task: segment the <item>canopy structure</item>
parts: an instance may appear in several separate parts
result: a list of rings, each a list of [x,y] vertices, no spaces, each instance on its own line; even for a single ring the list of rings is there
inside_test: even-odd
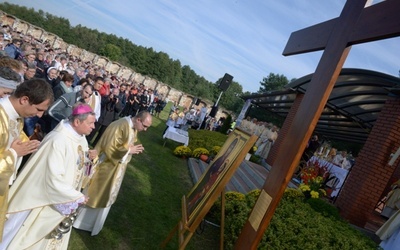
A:
[[[370,132],[375,123],[380,112],[389,96],[400,94],[400,78],[385,74],[373,71],[360,69],[342,69],[315,129],[315,133],[322,135],[329,139],[359,143],[363,144],[367,139]],[[286,117],[298,93],[305,93],[310,82],[313,74],[309,74],[285,86],[285,90],[279,91],[273,91],[260,94],[254,94],[242,97],[244,100],[251,99],[253,104],[283,117]]]

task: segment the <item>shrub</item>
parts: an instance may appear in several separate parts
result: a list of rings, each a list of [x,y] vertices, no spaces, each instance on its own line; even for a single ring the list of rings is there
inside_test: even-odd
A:
[[[329,204],[325,201],[320,199],[307,199],[306,202],[307,203],[316,211],[322,215],[326,217],[331,217],[336,219],[339,220],[341,219],[339,212],[337,208]]]
[[[304,199],[304,195],[300,190],[288,188],[285,192],[257,249],[303,249],[307,250],[322,249],[377,249],[377,244],[369,238],[349,225],[348,223],[336,216],[337,212],[335,207],[321,199]],[[259,190],[253,190],[246,195],[244,200],[242,195],[230,192],[226,193],[225,218],[225,226],[224,241],[225,249],[233,249],[236,241],[260,192]],[[216,219],[220,219],[220,199],[214,205],[211,210]]]
[[[209,151],[205,148],[196,148],[194,151],[193,149],[192,156],[193,157],[197,158],[201,156],[199,155],[207,155],[207,156],[209,155]]]
[[[189,147],[185,146],[178,146],[178,148],[177,146],[173,152],[174,155],[182,157],[190,157],[192,153],[191,149]]]
[[[190,138],[188,147],[189,146],[192,150],[192,151],[197,148],[205,148],[209,150],[211,150],[214,146],[218,146],[222,147],[226,140],[228,136],[214,131],[204,130],[193,130],[191,129],[187,132],[189,132],[189,136]]]

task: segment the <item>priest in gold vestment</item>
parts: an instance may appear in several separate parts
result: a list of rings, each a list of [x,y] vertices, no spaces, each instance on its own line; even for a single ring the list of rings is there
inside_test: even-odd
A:
[[[30,141],[23,131],[23,117],[42,116],[44,111],[46,110],[53,100],[53,92],[50,86],[43,80],[39,79],[35,79],[24,82],[18,85],[18,82],[14,82],[16,90],[10,96],[0,99],[0,242],[1,242],[7,208],[7,203],[9,190],[9,186],[12,185],[17,176],[17,172],[22,161],[22,157],[36,151],[40,142],[36,140]],[[1,82],[5,82],[0,76],[0,86],[4,86]],[[10,81],[8,89],[12,87]]]
[[[134,117],[124,117],[111,123],[107,128],[98,142],[95,147],[99,155],[99,164],[95,167],[93,176],[88,187],[84,192],[90,199],[83,208],[74,224],[75,228],[91,232],[92,236],[98,234],[102,228],[106,219],[111,206],[115,201],[117,197],[127,166],[131,159],[132,154],[137,154],[142,153],[144,149],[141,144],[135,145],[137,132],[146,131],[151,125],[152,121],[152,117],[148,111],[141,111]]]
[[[37,152],[30,157],[20,175],[10,190],[9,204],[5,226],[3,241],[0,245],[0,250],[7,249],[67,249],[72,222],[65,221],[74,213],[81,204],[85,203],[87,199],[80,191],[83,179],[91,163],[90,159],[96,156],[95,150],[90,152],[85,136],[91,132],[94,127],[95,115],[88,104],[78,104],[74,107],[71,117],[67,120],[61,121],[56,128],[47,135],[42,142]],[[64,230],[60,231],[61,222],[68,224],[62,224]]]

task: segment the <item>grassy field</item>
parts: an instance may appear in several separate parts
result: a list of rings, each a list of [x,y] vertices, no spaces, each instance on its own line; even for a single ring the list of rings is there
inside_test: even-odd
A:
[[[166,126],[165,122],[169,109],[169,104],[161,114],[161,119],[154,117],[152,127],[146,132],[139,133],[139,139],[145,148],[145,152],[140,155],[134,156],[127,169],[119,195],[109,214],[102,231],[96,236],[90,236],[89,232],[73,229],[69,246],[71,250],[89,249],[160,249],[160,245],[181,217],[181,197],[188,193],[193,185],[188,170],[187,161],[176,157],[172,153],[178,143],[168,140],[163,148],[162,134]],[[219,229],[208,225],[202,234],[195,234],[186,249],[218,249]],[[178,249],[177,236],[167,245],[166,249]]]

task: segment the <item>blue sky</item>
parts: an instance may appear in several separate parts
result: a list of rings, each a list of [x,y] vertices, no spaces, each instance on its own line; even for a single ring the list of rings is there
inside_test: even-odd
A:
[[[339,16],[346,0],[284,0],[280,1],[266,0],[202,0],[198,1],[182,0],[131,0],[127,1],[119,0],[108,1],[100,0],[59,0],[55,1],[41,0],[13,0],[8,2],[29,7],[67,18],[73,26],[78,24],[129,39],[135,44],[153,48],[156,51],[163,51],[173,59],[179,59],[182,65],[188,65],[198,74],[210,81],[215,82],[226,73],[232,75],[235,81],[240,83],[245,91],[255,92],[259,89],[262,79],[272,73],[285,75],[288,79],[299,78],[314,71],[323,52],[316,52],[285,57],[282,53],[291,33],[310,26]],[[399,75],[400,37],[366,44],[353,46],[344,67],[369,69],[397,76]]]

